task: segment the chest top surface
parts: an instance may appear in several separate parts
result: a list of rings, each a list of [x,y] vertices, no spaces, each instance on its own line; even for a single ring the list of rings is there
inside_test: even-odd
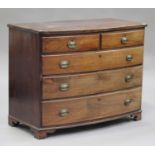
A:
[[[77,20],[59,21],[46,22],[38,23],[26,23],[12,24],[8,24],[8,27],[20,29],[22,29],[26,31],[31,31],[44,34],[50,33],[51,34],[71,33],[80,33],[99,32],[103,32],[115,30],[130,29],[142,28],[146,26],[145,24],[140,23],[131,21],[116,19],[108,18],[104,18],[106,19],[101,19]]]

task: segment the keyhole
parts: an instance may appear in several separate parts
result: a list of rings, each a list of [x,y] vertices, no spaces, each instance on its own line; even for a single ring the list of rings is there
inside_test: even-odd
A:
[[[99,58],[103,57],[101,56],[103,55],[99,55]]]

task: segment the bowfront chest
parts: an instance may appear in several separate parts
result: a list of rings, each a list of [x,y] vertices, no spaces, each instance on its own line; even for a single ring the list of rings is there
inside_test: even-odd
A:
[[[135,22],[113,19],[99,19],[95,20],[88,20],[74,21],[37,23],[17,24],[9,24],[9,112],[9,124],[12,126],[23,124],[28,126],[33,132],[38,139],[45,138],[47,134],[61,128],[66,128],[93,124],[125,117],[137,120],[141,120],[141,105],[142,83],[143,62],[144,42],[144,30],[146,25]]]

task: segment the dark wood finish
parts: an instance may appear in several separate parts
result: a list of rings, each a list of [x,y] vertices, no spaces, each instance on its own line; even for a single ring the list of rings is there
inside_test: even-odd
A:
[[[96,50],[100,49],[99,48],[99,34],[95,34],[91,35],[75,35],[69,36],[53,37],[43,37],[42,40],[42,49],[43,53],[50,53],[63,52],[67,52],[74,51],[72,52],[79,51]],[[70,41],[74,41],[76,43],[76,47],[74,48],[69,48],[68,46],[68,42]]]
[[[32,129],[31,129],[33,133],[35,138],[39,139],[43,139],[47,137],[47,132],[45,131],[40,131]]]
[[[59,126],[54,126],[50,127],[50,126],[39,128],[35,128],[37,127],[31,126],[31,125],[21,121],[16,118],[15,118],[11,117],[11,119],[13,118],[13,120],[17,120],[16,121],[21,123],[22,124],[26,125],[31,128],[31,131],[35,130],[40,131],[46,131],[48,133],[53,133],[58,129],[62,129],[75,127],[87,125],[92,125],[98,123],[109,121],[118,119],[125,118],[137,121],[135,119],[136,117],[135,116],[140,113],[140,114],[142,113],[141,109],[139,110],[138,110],[122,114],[110,117],[103,118],[87,121],[77,123],[67,124],[66,124]]]
[[[71,75],[46,77],[43,78],[43,99],[49,99],[60,98],[78,96],[88,95],[93,94],[106,92],[123,89],[135,87],[140,86],[142,83],[142,66],[131,67],[123,69],[119,69],[107,71],[103,71],[91,73],[87,73],[75,75]],[[69,89],[66,91],[61,91],[60,89],[60,85],[62,84],[65,83],[69,84]],[[132,80],[127,82],[126,79],[127,75],[131,75],[133,79]]]
[[[53,133],[57,130],[37,130],[33,128],[31,129],[33,133],[35,138],[39,139],[43,139],[47,137],[48,133],[52,134]]]
[[[96,20],[85,20],[61,22],[30,23],[28,24],[9,24],[9,110],[8,125],[13,126],[24,124],[30,128],[36,138],[41,139],[46,138],[48,133],[52,133],[58,129],[94,124],[126,117],[136,120],[141,120],[141,95],[142,79],[144,32],[145,25],[140,23],[114,19],[98,19]],[[123,37],[123,43],[120,39]]]
[[[8,124],[13,127],[17,126],[18,124],[19,126],[19,122],[14,119],[9,117],[8,120]]]
[[[76,123],[70,124],[60,125],[62,126],[47,127],[37,128],[31,127],[32,126],[24,122],[21,123],[24,124],[30,127],[34,135],[37,139],[43,139],[47,137],[48,133],[52,134],[53,133],[58,129],[71,128],[81,126],[87,125],[91,125],[99,123],[101,123],[114,120],[124,118],[130,119],[134,119],[135,121],[135,117],[132,117],[135,115],[141,113],[141,110],[136,111],[138,110],[134,111],[133,113],[133,111],[128,113],[122,114],[115,116],[104,118],[97,119],[83,122]],[[45,136],[37,136],[36,137],[35,132],[38,133],[40,131],[46,132],[43,135]],[[19,120],[17,119],[13,119],[15,120],[19,122]]]
[[[40,127],[40,114],[41,116],[40,109],[40,100],[41,96],[40,87],[41,83],[40,82],[40,58],[39,49],[39,37],[37,34],[33,34],[28,32],[18,31],[19,30],[10,29],[9,34],[9,115],[12,116],[19,118],[24,121],[30,124],[32,124],[38,127]]]
[[[134,46],[143,45],[144,43],[144,30],[142,29],[143,30],[139,30],[125,31],[115,32],[103,33],[102,36],[102,49],[111,49],[125,47]],[[121,41],[122,36],[123,37],[126,37],[128,39],[127,43],[123,44]]]
[[[42,122],[43,126],[55,126],[64,124],[68,124],[78,122],[86,121],[95,119],[104,118],[111,116],[115,116],[121,114],[138,110],[141,108],[141,88],[137,88],[123,91],[119,91],[112,93],[103,94],[87,97],[76,98],[72,99],[58,100],[44,101],[43,104]],[[65,116],[63,117],[59,116],[59,113],[61,109],[68,109],[69,113]],[[133,100],[131,104],[127,106],[124,105],[124,101],[128,98],[130,98]]]
[[[123,30],[128,29],[132,29],[143,28],[147,25],[141,23],[124,20],[119,19],[105,18],[106,19],[85,20],[59,21],[48,22],[36,23],[30,23],[12,24],[14,25],[10,24],[7,26],[12,27],[18,29],[23,29],[21,30],[27,31],[38,32],[44,35],[60,34],[64,34],[89,33],[94,33],[110,31]]]
[[[42,65],[43,75],[59,74],[66,73],[75,73],[86,72],[103,70],[108,69],[112,69],[117,68],[130,66],[142,64],[143,60],[143,47],[138,47],[134,48],[129,48],[114,50],[94,52],[90,52],[76,53],[71,54],[51,55],[43,55],[42,57],[43,67]],[[64,69],[60,68],[60,62],[64,60],[66,60],[70,62],[70,63],[69,67]],[[133,60],[131,61],[126,61],[126,58],[128,54],[133,55]]]
[[[136,121],[137,121],[141,120],[142,114],[140,110],[139,112],[137,112],[133,114],[135,122]]]

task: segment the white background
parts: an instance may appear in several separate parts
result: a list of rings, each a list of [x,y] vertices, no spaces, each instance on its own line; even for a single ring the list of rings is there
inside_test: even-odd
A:
[[[154,17],[154,11],[145,17],[139,14],[138,20],[143,21],[148,23],[149,25],[146,36],[147,40],[146,41],[147,50],[145,54],[145,63],[144,82],[143,101],[145,109],[144,113],[143,122],[140,123],[139,121],[137,125],[132,125],[134,129],[140,125],[140,129],[137,130],[136,129],[138,136],[142,129],[145,131],[141,134],[140,138],[131,134],[131,138],[133,139],[130,144],[126,144],[126,140],[125,136],[121,144],[119,143],[120,141],[119,137],[117,142],[114,136],[115,141],[114,145],[121,145],[125,144],[126,145],[154,145],[154,118],[154,103],[153,105],[154,97],[154,58],[153,60],[154,45],[152,37],[154,36],[153,30],[154,24],[151,24],[154,20],[148,17],[150,16]],[[37,140],[33,140],[32,134],[26,132],[25,137],[30,137],[26,139],[22,137],[24,134],[21,130],[13,129],[6,125],[7,119],[6,120],[7,115],[8,93],[7,84],[8,78],[7,71],[8,67],[7,42],[7,31],[3,24],[0,23],[0,28],[1,38],[5,37],[4,38],[4,42],[1,42],[1,52],[0,50],[1,57],[0,69],[1,73],[0,80],[1,90],[0,95],[1,101],[0,110],[1,108],[0,119],[0,129],[7,132],[1,132],[0,139],[0,145],[24,145],[25,143],[28,145],[35,145]],[[8,154],[26,154],[30,153],[45,154],[49,153],[58,154],[81,154],[79,153],[87,154],[99,154],[103,153],[108,154],[141,154],[153,154],[154,150],[153,148],[135,147],[125,148],[127,147],[105,147],[95,148],[89,147],[81,148],[83,147],[73,148],[72,147],[66,148],[43,148],[18,148],[20,147],[13,148],[9,148],[7,147],[0,150],[3,154],[6,149]],[[74,2],[70,0],[60,1],[36,1],[19,1],[15,0],[13,1],[5,0],[0,6],[7,7],[53,7],[99,7],[135,7],[133,8],[142,7],[153,7],[153,4],[149,1],[123,1],[125,0],[109,1],[111,0],[106,1],[102,0],[99,4],[97,0],[93,1],[87,1],[79,0]],[[4,23],[1,18],[5,19],[11,15],[13,15],[8,13],[5,17],[0,13],[0,22]],[[65,137],[61,135],[65,139],[57,138],[64,142],[72,136],[72,132],[68,138],[68,132]],[[138,138],[140,142],[145,136],[146,138],[145,144],[142,142],[134,144],[133,141],[137,141]],[[128,122],[124,124],[129,131],[129,126],[136,123]],[[43,143],[48,146],[48,143],[44,141],[44,142],[38,141],[38,144],[42,145]],[[52,135],[49,141],[55,142],[55,135],[53,139]],[[15,143],[19,140],[16,136],[21,136],[19,144]],[[136,13],[131,12],[134,18],[136,18]],[[109,15],[118,16],[115,12]],[[25,21],[29,21],[27,15],[22,19],[27,18]],[[115,126],[120,126],[119,121],[117,125],[117,122],[112,128]],[[10,21],[18,22],[18,21],[11,18]],[[104,18],[104,16],[109,17],[108,14],[102,14]],[[74,145],[82,145],[82,138],[80,143]],[[105,131],[98,135],[100,137]],[[106,140],[103,134],[104,143]],[[94,141],[90,136],[89,140]],[[111,124],[110,127],[105,127],[106,129],[111,128]],[[113,131],[108,133],[113,135]],[[120,130],[116,127],[115,131]],[[120,129],[125,132],[123,127]],[[9,20],[5,20],[5,22],[9,22]],[[84,133],[81,137],[85,137]],[[58,145],[62,143],[60,143],[54,143]],[[111,142],[113,140],[108,138]],[[147,14],[147,10],[146,12],[143,14]],[[49,145],[53,145],[50,142]],[[111,145],[109,142],[107,145]],[[6,139],[8,141],[6,144]],[[100,143],[99,145],[104,145]],[[151,22],[146,21],[150,20]],[[85,16],[81,16],[82,18]],[[146,129],[150,128],[150,130]],[[22,132],[21,134],[18,133]],[[120,135],[124,136],[123,134]],[[150,136],[147,135],[150,134]],[[89,145],[89,143],[86,144]]]

